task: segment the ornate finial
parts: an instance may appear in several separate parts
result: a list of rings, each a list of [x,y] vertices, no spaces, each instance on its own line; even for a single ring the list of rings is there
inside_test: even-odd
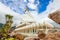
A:
[[[28,6],[26,6],[26,8],[25,12],[28,11]]]

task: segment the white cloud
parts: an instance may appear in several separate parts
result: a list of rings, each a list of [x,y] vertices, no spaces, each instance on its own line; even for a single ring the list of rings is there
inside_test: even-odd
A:
[[[37,9],[37,5],[30,3],[27,4],[29,8],[33,9]]]
[[[48,14],[57,10],[60,9],[60,0],[53,0],[53,2],[50,2],[48,6],[47,7],[46,11],[42,13],[47,13]]]
[[[27,2],[27,0],[24,0],[24,2]]]
[[[36,1],[34,0],[28,0],[30,4],[31,3],[34,3]]]
[[[36,0],[28,0],[29,2],[27,5],[29,8],[37,10],[37,6],[39,3],[39,1],[37,0],[37,2],[35,5],[34,3]]]

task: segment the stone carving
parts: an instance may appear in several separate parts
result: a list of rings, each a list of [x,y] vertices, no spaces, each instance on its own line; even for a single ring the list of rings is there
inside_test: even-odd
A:
[[[57,12],[54,12],[50,14],[49,15],[48,17],[57,23],[60,24],[60,11],[55,11]]]

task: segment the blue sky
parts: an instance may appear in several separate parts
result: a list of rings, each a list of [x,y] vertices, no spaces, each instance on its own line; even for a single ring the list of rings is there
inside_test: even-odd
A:
[[[45,11],[47,7],[48,4],[50,3],[48,2],[52,0],[39,0],[38,11],[39,13]]]
[[[15,12],[22,14],[24,13],[26,6],[28,6],[30,12],[31,11],[37,11],[38,13],[38,14],[45,11],[50,1],[52,2],[52,0],[22,0],[24,1],[20,0],[0,0],[0,2],[7,6],[8,7]]]
[[[48,22],[53,24],[57,26],[58,27],[60,27],[60,25],[58,25],[58,26],[51,21],[48,17],[49,14],[56,11],[56,10],[60,10],[60,0],[22,0],[24,1],[20,0],[0,0],[0,23],[4,23],[5,21],[5,14],[10,14],[14,16],[13,21],[15,22],[12,24],[18,24],[16,25],[20,24],[21,20],[21,18],[24,19],[24,18],[21,14],[25,15],[24,14],[24,13],[26,6],[27,5],[29,9],[29,11],[34,20],[35,21],[40,23],[41,21],[41,23],[44,22]],[[38,17],[38,21],[37,19]]]

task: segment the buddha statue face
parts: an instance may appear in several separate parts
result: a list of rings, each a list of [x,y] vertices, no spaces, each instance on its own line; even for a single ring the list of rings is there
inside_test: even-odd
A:
[[[56,12],[49,14],[49,16],[48,17],[57,23],[60,24],[60,11],[56,11]]]

